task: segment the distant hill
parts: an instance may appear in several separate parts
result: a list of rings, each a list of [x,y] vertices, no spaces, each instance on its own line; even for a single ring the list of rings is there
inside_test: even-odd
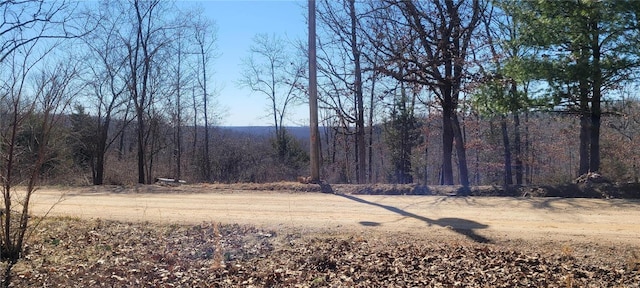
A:
[[[272,135],[275,131],[275,127],[271,126],[219,126],[220,129],[226,130],[234,132],[247,134],[259,136],[267,136]],[[284,127],[288,132],[296,138],[300,140],[308,140],[310,136],[310,127],[306,126],[292,126],[290,127]]]

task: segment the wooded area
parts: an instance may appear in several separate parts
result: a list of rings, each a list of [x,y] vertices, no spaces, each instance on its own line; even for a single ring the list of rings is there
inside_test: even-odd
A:
[[[29,201],[39,185],[115,185],[150,184],[157,178],[213,183],[290,181],[309,174],[309,138],[296,136],[284,122],[292,106],[306,104],[309,94],[318,96],[321,154],[321,180],[327,183],[418,183],[430,185],[518,185],[566,183],[587,172],[597,172],[617,182],[639,182],[638,153],[635,148],[640,132],[640,100],[636,94],[640,52],[640,1],[563,1],[444,0],[310,1],[311,20],[317,46],[310,52],[304,41],[285,41],[281,35],[257,34],[243,64],[244,72],[237,83],[270,100],[274,132],[268,135],[241,134],[215,125],[221,114],[214,97],[225,97],[213,83],[213,71],[226,69],[216,66],[217,28],[214,19],[208,19],[201,9],[186,7],[186,3],[155,0],[102,1],[26,0],[0,2],[0,177],[3,205],[0,215],[0,260],[6,263],[4,285],[10,287],[11,269],[23,254],[25,237],[38,225],[30,225]],[[307,70],[309,54],[316,55],[317,75]],[[317,89],[308,86],[309,74],[317,81]]]
[[[463,0],[395,1],[317,0],[317,32],[318,98],[320,110],[322,180],[329,183],[405,183],[477,185],[546,184],[568,182],[587,172],[598,172],[615,181],[637,181],[639,172],[634,147],[639,129],[640,106],[636,93],[640,4],[635,1],[499,1]],[[309,174],[308,140],[289,133],[284,121],[292,106],[305,104],[308,96],[307,45],[303,39],[289,42],[279,35],[257,34],[243,62],[244,73],[237,83],[270,100],[274,131],[270,137],[236,132],[215,126],[220,113],[215,106],[215,97],[226,97],[212,84],[212,71],[225,69],[216,65],[216,19],[207,19],[200,10],[165,1],[104,1],[89,7],[80,2],[28,0],[17,3],[2,2],[1,95],[2,180],[6,190],[18,184],[116,184],[150,183],[161,176],[193,182],[254,182],[287,181]]]

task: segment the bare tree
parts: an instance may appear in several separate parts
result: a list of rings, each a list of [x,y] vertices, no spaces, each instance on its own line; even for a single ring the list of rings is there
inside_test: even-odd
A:
[[[211,60],[217,56],[216,53],[217,28],[215,23],[210,20],[203,17],[202,14],[198,14],[193,25],[193,30],[196,50],[199,60],[197,81],[199,86],[202,90],[202,109],[204,120],[204,137],[202,161],[204,165],[202,166],[203,176],[206,181],[212,181],[211,176],[210,141],[210,116],[209,114],[211,95],[210,91],[208,74]]]
[[[176,40],[171,49],[176,61],[171,67],[171,72],[173,80],[171,81],[173,86],[172,93],[167,99],[166,107],[170,112],[170,125],[173,130],[172,141],[172,156],[174,161],[173,176],[175,181],[179,182],[182,177],[183,135],[182,128],[184,124],[183,101],[186,88],[185,85],[192,76],[184,68],[184,63],[189,52],[185,33],[182,31],[185,29],[177,29],[175,36]],[[184,14],[180,16],[190,17]]]
[[[185,106],[190,98],[185,96],[191,91],[195,91],[196,86],[206,86],[206,84],[202,85],[203,81],[199,76],[203,57],[202,51],[208,49],[200,49],[202,37],[208,37],[209,31],[203,31],[201,35],[197,33],[207,20],[202,18],[202,10],[188,10],[179,12],[176,16],[175,23],[175,31],[170,51],[169,59],[171,67],[171,75],[169,80],[172,84],[173,88],[167,98],[167,104],[170,116],[170,120],[173,131],[173,144],[172,155],[174,162],[173,174],[176,182],[179,182],[183,175],[183,151],[184,137],[183,126],[185,125],[188,112],[185,111]],[[193,104],[193,114],[197,117],[199,105]],[[198,122],[194,121],[194,131],[197,131]],[[194,145],[196,145],[197,137],[194,137]],[[192,157],[196,158],[196,152]],[[211,38],[215,38],[215,32],[214,34]],[[194,69],[189,68],[194,65]]]
[[[120,11],[108,2],[102,2],[97,14],[88,14],[97,27],[83,39],[88,48],[87,68],[92,73],[87,73],[86,81],[91,90],[90,94],[96,109],[94,135],[93,143],[90,143],[93,159],[91,164],[92,172],[92,181],[94,185],[102,185],[104,181],[104,173],[106,162],[106,154],[109,148],[123,131],[125,125],[120,126],[117,133],[110,133],[114,116],[120,115],[122,123],[128,122],[127,113],[119,113],[126,109],[130,99],[127,95],[128,89],[127,85],[126,56],[118,29],[125,25],[126,19]]]
[[[2,146],[0,152],[2,156],[1,173],[3,201],[3,209],[0,216],[1,237],[0,258],[8,261],[9,270],[22,255],[25,238],[30,227],[29,206],[31,198],[35,192],[47,161],[51,160],[50,152],[54,144],[53,137],[59,133],[60,117],[71,101],[74,92],[71,84],[77,76],[76,66],[66,63],[61,63],[48,70],[36,71],[36,67],[43,58],[42,56],[34,56],[35,60],[28,57],[34,55],[35,47],[33,42],[22,50],[27,56],[20,58],[11,56],[5,59],[12,74],[2,85],[2,107],[7,118],[3,119],[1,132]],[[10,274],[8,270],[5,275],[4,284],[8,287]],[[29,82],[35,72],[37,76],[34,82]],[[15,189],[21,185],[24,189]]]
[[[204,91],[207,99],[194,101],[194,130],[198,127],[198,115],[202,109],[202,100],[207,107],[211,94],[207,87],[208,71],[204,71],[204,81],[202,76],[203,62],[206,69],[215,51],[215,27],[194,10],[186,11],[171,10],[168,2],[135,0],[127,2],[114,2],[103,1],[98,12],[88,12],[99,27],[85,39],[90,51],[90,57],[98,61],[88,61],[92,74],[87,80],[94,89],[89,94],[95,101],[98,134],[96,152],[97,172],[103,171],[105,156],[112,142],[119,140],[119,160],[125,154],[125,137],[136,141],[138,183],[149,183],[153,181],[159,159],[168,156],[173,163],[169,166],[162,166],[158,172],[166,175],[173,174],[178,181],[182,175],[183,129],[186,115],[184,106],[188,97],[184,97],[189,93],[195,94],[198,87]],[[128,129],[129,123],[134,123],[136,133],[125,135],[124,130]],[[170,139],[165,139],[168,134],[161,126],[166,124],[172,126]],[[110,128],[110,122],[115,118],[121,123],[117,129]],[[209,126],[210,118],[207,114],[205,126]],[[99,180],[104,173],[95,173]],[[171,167],[173,171],[163,170],[164,167]],[[103,182],[94,181],[97,185]],[[194,146],[197,141],[194,136]]]
[[[366,148],[365,136],[364,79],[365,75],[363,65],[365,61],[363,54],[365,49],[362,37],[360,19],[363,13],[357,9],[356,0],[347,0],[338,2],[325,0],[320,2],[318,17],[324,30],[321,40],[320,72],[333,83],[327,87],[336,89],[336,91],[323,93],[328,99],[321,100],[339,114],[336,115],[344,118],[355,125],[355,158],[356,182],[363,183],[367,181]],[[343,99],[352,97],[352,100]]]
[[[442,110],[443,120],[442,142],[443,147],[442,164],[442,184],[453,185],[453,169],[452,160],[454,143],[457,152],[460,183],[465,187],[469,185],[464,139],[457,111],[466,73],[467,58],[475,29],[478,25],[482,8],[479,0],[458,0],[402,1],[388,0],[378,10],[377,21],[369,37],[384,57],[387,64],[379,67],[380,71],[401,81],[411,82],[429,87],[437,97]]]
[[[3,20],[0,24],[0,113],[0,176],[3,205],[0,215],[0,260],[8,262],[2,284],[9,288],[12,267],[22,255],[26,236],[30,227],[29,204],[39,182],[44,165],[51,158],[49,154],[60,116],[69,103],[71,96],[71,84],[76,76],[76,66],[70,61],[57,65],[52,62],[42,65],[62,39],[73,38],[81,34],[81,30],[72,24],[75,5],[62,1],[4,1],[0,2]],[[24,188],[16,189],[19,185]]]
[[[154,73],[163,72],[158,69],[161,61],[156,61],[163,49],[167,48],[169,40],[167,36],[169,28],[162,21],[162,16],[166,16],[165,3],[159,0],[148,1],[134,0],[130,6],[124,6],[123,14],[132,10],[133,15],[129,15],[131,29],[124,29],[121,39],[126,50],[127,70],[128,74],[127,83],[128,92],[134,105],[137,137],[137,153],[138,183],[143,184],[151,182],[152,178],[148,170],[150,166],[149,149],[149,128],[147,123],[150,119],[150,112],[156,100],[156,91],[152,91],[152,84]]]
[[[255,36],[247,58],[243,59],[243,64],[244,69],[239,82],[240,86],[247,87],[253,91],[266,96],[270,101],[270,110],[276,132],[278,154],[283,159],[286,155],[287,151],[286,142],[287,144],[286,132],[283,126],[285,118],[287,114],[287,110],[299,100],[301,96],[300,90],[305,70],[304,65],[306,64],[304,61],[290,58],[292,54],[287,50],[284,39],[275,35],[259,34]]]
[[[9,57],[23,46],[28,46],[44,39],[68,39],[78,37],[82,35],[87,31],[82,22],[75,22],[74,11],[77,6],[77,2],[65,1],[25,0],[21,1],[0,1],[0,12],[2,10],[3,20],[0,24],[0,62],[4,62]]]
[[[182,176],[182,143],[183,139],[182,134],[183,118],[182,107],[182,96],[183,92],[182,85],[183,81],[182,62],[184,52],[182,47],[183,45],[183,34],[179,31],[177,35],[177,45],[176,49],[177,63],[175,71],[176,76],[175,91],[175,114],[172,121],[175,130],[174,135],[174,143],[175,171],[174,178],[176,182],[179,182]]]

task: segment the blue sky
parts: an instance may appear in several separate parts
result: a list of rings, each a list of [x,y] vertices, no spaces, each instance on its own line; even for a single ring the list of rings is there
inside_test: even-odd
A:
[[[254,36],[259,33],[277,34],[292,40],[299,39],[306,39],[307,24],[305,19],[306,7],[306,1],[231,1],[212,0],[199,2],[208,17],[216,22],[218,29],[218,52],[221,56],[215,60],[211,68],[216,73],[210,78],[219,91],[217,101],[219,109],[215,109],[218,113],[222,112],[222,117],[217,124],[225,126],[272,126],[272,118],[267,110],[268,100],[263,96],[251,93],[250,89],[240,89],[236,83],[240,76],[241,59],[246,58]],[[308,125],[308,105],[301,105],[294,108],[286,124],[293,126]]]

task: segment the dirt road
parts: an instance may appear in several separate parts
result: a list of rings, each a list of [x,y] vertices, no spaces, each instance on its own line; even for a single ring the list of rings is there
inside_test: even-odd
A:
[[[178,191],[174,193],[128,193],[108,191],[43,189],[37,192],[32,201],[32,213],[42,215],[49,211],[49,215],[109,219],[128,221],[153,221],[187,223],[215,222],[259,225],[275,229],[287,228],[332,231],[338,233],[342,230],[356,231],[361,230],[388,232],[426,233],[430,235],[459,234],[478,242],[489,242],[495,239],[530,239],[583,241],[609,244],[622,243],[640,246],[640,201],[614,199],[610,200],[588,199],[470,197],[424,196],[385,196],[341,195],[314,193],[302,193],[229,190],[221,191]]]

